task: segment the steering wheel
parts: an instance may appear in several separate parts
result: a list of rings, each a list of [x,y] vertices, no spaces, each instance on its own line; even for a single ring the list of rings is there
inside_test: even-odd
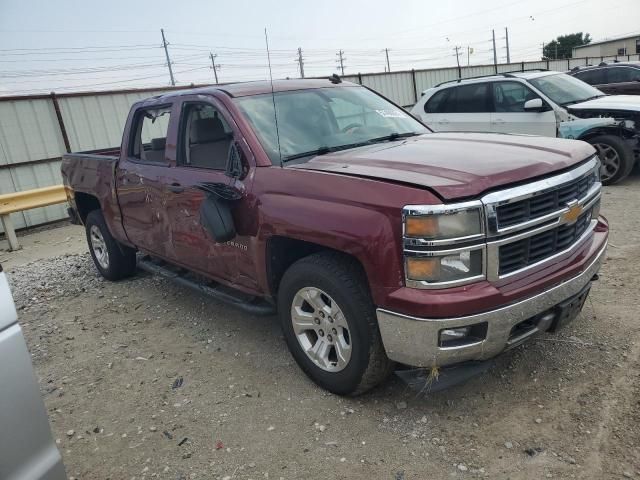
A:
[[[355,123],[355,122],[349,124],[343,128],[341,130],[342,133],[352,133],[353,130],[364,127],[363,126],[363,125],[359,123]]]

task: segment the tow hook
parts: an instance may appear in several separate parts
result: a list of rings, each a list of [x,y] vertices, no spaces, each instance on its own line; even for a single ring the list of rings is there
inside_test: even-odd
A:
[[[594,274],[590,281],[593,282],[597,281],[599,280],[599,276],[598,274]]]

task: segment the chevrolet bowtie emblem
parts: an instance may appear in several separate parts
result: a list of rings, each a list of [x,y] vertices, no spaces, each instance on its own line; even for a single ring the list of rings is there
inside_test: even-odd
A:
[[[570,224],[575,222],[580,216],[583,212],[583,208],[580,204],[576,203],[572,203],[568,205],[568,211],[563,214],[561,218],[563,223]]]

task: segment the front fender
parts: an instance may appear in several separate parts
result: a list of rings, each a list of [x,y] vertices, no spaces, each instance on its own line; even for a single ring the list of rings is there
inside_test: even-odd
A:
[[[374,208],[369,206],[346,204],[315,198],[296,198],[295,206],[291,206],[291,198],[288,194],[266,194],[261,198],[260,213],[263,227],[259,235],[261,243],[265,244],[271,236],[279,236],[312,243],[348,254],[356,258],[362,265],[366,273],[373,298],[376,305],[382,304],[388,292],[403,286],[403,271],[400,241],[402,234],[400,211],[396,209]]]
[[[597,133],[601,129],[622,127],[623,123],[619,120],[612,118],[606,118],[598,117],[594,118],[578,119],[566,121],[560,123],[558,136],[561,138],[572,139],[582,139],[586,137],[591,133]]]

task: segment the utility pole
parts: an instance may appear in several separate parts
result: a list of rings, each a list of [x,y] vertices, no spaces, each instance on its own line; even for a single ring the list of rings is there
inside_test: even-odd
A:
[[[497,74],[497,58],[496,49],[495,34],[495,30],[492,30],[492,35],[493,49],[494,67]]]
[[[216,65],[215,63],[215,59],[217,56],[217,54],[214,55],[214,54],[210,52],[210,56],[212,64],[212,68],[214,73],[216,85],[217,84],[219,83],[218,78],[217,71],[220,67],[220,65]]]
[[[383,50],[385,51],[387,67],[387,71],[389,72],[391,71],[390,69],[389,54],[389,50],[390,49],[386,48]]]
[[[461,78],[461,70],[459,58],[459,49],[462,47],[456,46],[454,47],[456,54],[455,52],[457,62],[458,74],[458,78]]]
[[[304,71],[304,64],[301,47],[299,47],[298,50],[298,57],[296,61],[299,65],[300,76],[301,78],[305,78]]]
[[[558,43],[556,39],[555,44],[555,57],[554,59],[558,60]]]
[[[161,30],[162,40],[168,67],[170,76],[171,84],[173,86],[175,86],[175,80],[173,75],[172,66],[167,48],[168,44],[165,37],[163,28]]]
[[[470,59],[471,47],[469,46],[467,46],[467,60],[468,60],[467,65],[469,68],[470,64]]]
[[[509,40],[508,32],[508,28],[506,27],[505,27],[505,31],[506,49],[507,63],[511,63],[510,60]]]
[[[344,76],[344,68],[345,70],[344,64],[344,60],[346,60],[347,59],[343,57],[344,53],[344,51],[343,50],[339,50],[339,51],[336,55],[340,56],[339,57],[338,63],[339,62],[342,75]]]

